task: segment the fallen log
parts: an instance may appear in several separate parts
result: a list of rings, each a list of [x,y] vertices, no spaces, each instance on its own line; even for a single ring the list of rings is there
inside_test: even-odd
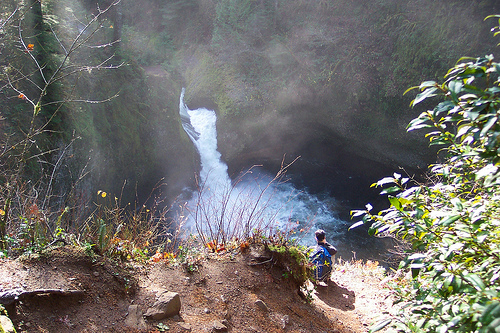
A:
[[[27,290],[20,288],[11,289],[0,292],[0,304],[1,304],[7,307],[15,307],[17,301],[20,301],[28,297],[40,295],[49,295],[72,296],[79,296],[84,295],[84,291],[78,290],[51,289],[43,289]]]

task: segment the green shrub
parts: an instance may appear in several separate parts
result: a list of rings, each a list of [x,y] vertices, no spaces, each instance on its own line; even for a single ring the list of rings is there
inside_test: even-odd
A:
[[[405,304],[399,317],[384,321],[372,330],[376,331],[388,325],[402,332],[497,332],[500,325],[500,214],[500,111],[500,63],[495,62],[493,55],[480,58],[463,58],[446,74],[444,84],[431,81],[424,82],[417,88],[421,91],[412,102],[413,107],[436,96],[442,99],[432,110],[424,111],[408,125],[408,130],[426,129],[430,144],[441,146],[440,156],[443,162],[431,166],[428,181],[424,184],[417,184],[398,174],[380,180],[373,186],[384,187],[382,193],[387,195],[391,207],[376,214],[371,212],[372,207],[368,204],[365,210],[354,211],[353,215],[363,218],[351,227],[371,222],[370,235],[394,234],[412,244],[413,252],[400,264],[400,268],[412,271],[410,280],[402,281],[394,286],[398,301]]]

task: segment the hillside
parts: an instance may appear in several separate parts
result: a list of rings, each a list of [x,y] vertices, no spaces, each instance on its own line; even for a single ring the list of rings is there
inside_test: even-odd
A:
[[[37,136],[38,148],[53,153],[29,152],[47,159],[27,169],[27,177],[48,178],[53,172],[46,167],[60,159],[51,190],[66,201],[88,200],[98,190],[123,194],[123,202],[146,198],[161,178],[168,184],[164,194],[171,203],[186,186],[194,185],[194,175],[199,166],[195,150],[180,126],[178,100],[182,88],[186,87],[186,102],[191,108],[206,107],[217,111],[219,147],[233,177],[256,163],[275,173],[284,155],[293,158],[300,156],[292,171],[301,176],[315,173],[326,191],[346,179],[354,179],[360,175],[370,179],[362,184],[347,183],[347,187],[366,187],[387,172],[377,172],[381,168],[425,168],[435,160],[421,136],[406,133],[405,127],[420,111],[409,108],[412,94],[402,95],[405,90],[423,80],[438,79],[459,57],[493,53],[495,42],[490,41],[492,20],[484,22],[484,17],[499,11],[498,1],[486,0],[437,2],[429,0],[390,0],[366,2],[346,2],[290,0],[209,0],[137,1],[57,0],[31,1],[34,10],[23,9],[21,0],[13,0],[0,3],[0,20],[13,19],[0,30],[0,104],[2,108],[0,134],[9,139],[8,146],[15,146],[28,130],[33,106],[27,100],[38,100],[40,91],[32,74],[40,71],[50,78],[50,70],[62,66],[64,74],[49,86],[37,124],[50,120],[51,132]],[[80,37],[85,25],[95,33],[66,58],[64,51]],[[32,54],[50,64],[37,72]],[[32,45],[33,50],[22,50],[22,45]],[[64,101],[53,117],[58,101]],[[92,20],[101,9],[98,21]],[[18,26],[24,33],[20,38]]]
[[[163,261],[141,265],[137,264],[116,265],[99,257],[90,257],[81,249],[70,247],[59,247],[51,250],[41,256],[14,260],[2,259],[0,263],[0,292],[16,288],[27,290],[50,289],[83,291],[83,294],[60,295],[47,293],[23,298],[16,307],[17,313],[12,318],[18,332],[220,332],[367,332],[370,324],[390,308],[389,292],[380,288],[383,275],[375,263],[349,263],[337,264],[329,286],[318,286],[315,291],[309,283],[312,301],[307,303],[305,294],[300,295],[293,283],[277,266],[270,263],[256,264],[255,258],[259,256],[258,251],[250,251],[246,254],[208,255],[191,267],[191,274],[185,267],[168,265]],[[181,303],[180,315],[159,321],[147,320],[145,326],[126,326],[129,305],[138,305],[144,314],[153,304],[157,295],[164,291],[171,291],[179,294]]]

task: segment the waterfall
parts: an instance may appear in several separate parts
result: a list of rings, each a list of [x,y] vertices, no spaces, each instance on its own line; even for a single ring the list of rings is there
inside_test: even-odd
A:
[[[291,183],[283,183],[269,175],[254,169],[233,181],[229,178],[227,165],[221,160],[221,155],[217,150],[216,115],[214,111],[203,108],[191,110],[184,103],[184,87],[180,96],[179,111],[183,127],[195,146],[200,156],[201,166],[198,191],[193,192],[187,206],[190,213],[183,227],[190,228],[192,233],[199,231],[210,234],[210,238],[229,237],[235,235],[239,237],[249,235],[254,231],[260,229],[267,235],[277,231],[295,233],[294,237],[301,240],[302,244],[314,245],[314,232],[316,228],[322,228],[328,231],[328,239],[338,237],[347,230],[347,223],[336,218],[335,209],[336,201],[332,198],[320,198],[298,190]]]
[[[185,90],[183,88],[181,93],[179,111],[181,117],[182,125],[184,129],[197,149],[200,156],[201,166],[200,177],[202,186],[212,192],[223,191],[228,190],[232,184],[227,172],[227,165],[221,159],[221,155],[217,150],[216,115],[214,111],[205,108],[201,108],[194,110],[189,110],[184,101],[184,96]]]

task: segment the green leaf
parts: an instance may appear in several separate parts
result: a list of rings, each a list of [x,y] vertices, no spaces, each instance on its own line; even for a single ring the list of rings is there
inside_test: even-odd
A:
[[[459,138],[464,135],[467,134],[472,127],[470,124],[465,124],[459,127],[457,132],[456,137]]]
[[[467,94],[463,94],[465,95],[460,96],[460,98],[459,98],[461,101],[469,99],[476,99],[479,97],[475,94],[469,93]]]
[[[461,81],[455,80],[453,80],[449,82],[448,87],[450,94],[454,102],[457,103],[459,102],[458,95],[461,92],[464,85]]]
[[[420,90],[424,90],[425,88],[432,87],[436,86],[438,84],[434,81],[424,81],[426,82],[422,82],[419,87]]]
[[[460,198],[457,197],[450,200],[450,201],[453,205],[458,211],[462,211],[463,209],[463,205],[460,199]]]
[[[485,286],[482,280],[477,274],[470,273],[466,275],[465,274],[464,279],[467,281],[473,286],[476,290],[481,291],[485,289]]]
[[[423,266],[424,265],[420,264],[417,266],[416,264],[412,264],[411,267],[412,278],[415,279],[418,275],[420,271]],[[415,267],[412,266],[416,265],[415,266]],[[419,266],[421,267],[418,267]]]
[[[478,171],[476,173],[476,179],[484,178],[485,177],[494,174],[498,171],[498,167],[492,164],[489,164],[485,166]]]
[[[495,125],[498,119],[498,117],[497,116],[493,116],[485,123],[487,124],[484,124],[482,129],[480,135],[483,136]]]
[[[487,325],[491,323],[494,319],[499,318],[500,318],[500,302],[496,301],[488,305],[484,310],[481,315],[480,322],[485,325]]]
[[[359,227],[359,226],[364,225],[364,221],[359,221],[350,226],[348,230],[349,230]]]
[[[438,104],[433,110],[433,116],[435,117],[444,112],[446,113],[455,108],[457,106],[451,101],[447,100]]]
[[[408,92],[412,90],[420,88],[418,86],[414,86],[409,88],[402,94],[404,95]]]
[[[366,211],[362,210],[352,210],[350,213],[352,218],[360,216],[366,214]]]
[[[386,188],[379,193],[381,194],[391,194],[397,192],[401,190],[398,186],[394,186]]]
[[[378,186],[382,186],[386,184],[395,183],[395,179],[392,177],[386,177],[380,180],[375,184]]]
[[[500,333],[500,318],[498,318],[494,320],[488,325],[488,331],[486,332],[496,333]]]
[[[412,101],[411,106],[414,106],[419,103],[426,99],[438,95],[434,93],[438,90],[437,89],[436,87],[430,87],[426,89],[422,92],[423,93],[418,94],[414,100]]]
[[[402,210],[402,206],[401,203],[398,198],[391,196],[389,196],[388,199],[392,206],[396,208],[396,209],[400,211]]]
[[[386,319],[377,323],[373,326],[371,327],[369,332],[376,332],[381,330],[391,323],[392,321],[392,319]]]
[[[439,224],[446,227],[450,225],[461,218],[461,216],[459,215],[451,215],[453,216],[448,216],[440,221]]]
[[[39,113],[41,109],[41,105],[39,101],[34,107],[34,116],[37,116]]]
[[[421,260],[426,258],[426,255],[421,253],[416,253],[408,257],[409,260]]]
[[[486,21],[487,19],[494,18],[499,18],[499,25],[500,23],[500,15],[489,15],[483,20]]]

